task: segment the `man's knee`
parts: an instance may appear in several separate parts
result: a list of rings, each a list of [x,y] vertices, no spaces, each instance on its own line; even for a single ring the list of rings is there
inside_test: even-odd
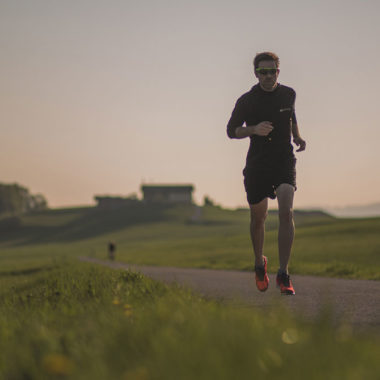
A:
[[[264,198],[262,201],[256,204],[250,205],[251,225],[255,228],[260,228],[264,225],[268,212],[267,213],[268,207],[268,199]]]
[[[292,208],[288,208],[284,207],[280,209],[279,210],[279,217],[280,223],[292,223],[293,221],[293,210]]]
[[[293,222],[293,206],[294,188],[292,185],[285,183],[280,185],[277,189],[277,194],[279,209],[279,217],[280,223],[289,223]]]
[[[264,225],[265,223],[266,218],[268,214],[268,212],[267,211],[261,212],[256,212],[252,210],[251,211],[251,224],[255,227],[260,227]]]

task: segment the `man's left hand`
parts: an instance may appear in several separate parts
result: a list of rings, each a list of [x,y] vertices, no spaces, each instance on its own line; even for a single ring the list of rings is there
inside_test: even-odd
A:
[[[295,137],[293,140],[294,143],[298,146],[299,146],[299,149],[295,150],[298,152],[303,151],[306,149],[306,142],[300,137]]]

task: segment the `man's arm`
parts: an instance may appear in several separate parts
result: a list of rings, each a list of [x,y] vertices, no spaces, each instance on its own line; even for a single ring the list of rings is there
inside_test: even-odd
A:
[[[232,139],[237,138],[243,138],[243,135],[242,137],[238,137],[236,131],[241,128],[244,125],[245,121],[246,108],[244,104],[243,98],[242,97],[237,100],[237,101],[233,110],[229,121],[227,125],[227,133],[228,137]]]
[[[298,152],[303,151],[306,149],[306,142],[301,138],[297,122],[296,121],[292,121],[292,129],[293,141],[298,147],[299,145],[299,149],[295,150]]]
[[[295,110],[295,101],[296,95],[294,91],[293,108],[293,110],[291,118],[291,130],[293,137],[293,141],[299,148],[296,150],[297,152],[304,151],[306,147],[306,142],[301,138],[298,126],[297,121]]]
[[[246,118],[246,104],[243,97],[240,97],[237,101],[233,110],[229,121],[227,127],[227,133],[228,137],[233,138],[240,139],[244,138],[249,137],[255,134],[261,136],[267,136],[273,129],[272,123],[268,121],[263,121],[256,125],[252,126],[244,126]]]
[[[252,135],[267,136],[273,129],[272,123],[268,121],[263,121],[256,125],[252,126],[244,126],[246,127],[241,126],[236,128],[235,131],[235,135],[237,139],[240,139],[252,136]]]

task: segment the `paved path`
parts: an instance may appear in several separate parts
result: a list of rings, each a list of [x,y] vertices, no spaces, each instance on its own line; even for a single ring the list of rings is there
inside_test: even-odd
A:
[[[308,319],[318,318],[327,307],[336,322],[344,320],[360,327],[372,327],[380,332],[380,281],[339,279],[297,275],[293,275],[292,279],[296,292],[296,296],[281,296],[275,285],[275,275],[269,275],[270,281],[269,289],[264,293],[257,291],[254,281],[254,274],[251,272],[203,269],[145,266],[140,266],[118,262],[113,262],[86,257],[79,257],[81,261],[93,262],[113,268],[129,269],[140,272],[154,279],[168,283],[177,283],[191,288],[207,297],[214,298],[236,304],[254,306],[262,308],[271,308],[275,305],[280,305]]]

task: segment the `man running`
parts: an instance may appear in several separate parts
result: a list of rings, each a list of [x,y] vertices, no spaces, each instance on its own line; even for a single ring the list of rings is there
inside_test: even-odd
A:
[[[251,216],[250,230],[255,259],[255,271],[257,288],[262,292],[267,290],[269,283],[267,272],[267,258],[263,254],[265,223],[268,207],[268,198],[278,199],[279,217],[278,245],[279,251],[279,268],[276,279],[276,283],[280,288],[282,294],[294,295],[295,291],[288,273],[288,266],[294,235],[293,206],[294,193],[296,189],[296,160],[291,142],[292,135],[293,141],[299,148],[297,152],[305,150],[306,142],[301,138],[297,124],[295,109],[295,99],[296,95],[294,90],[277,82],[279,71],[279,57],[271,52],[264,52],[256,55],[254,61],[254,69],[258,83],[248,92],[242,95],[237,101],[227,126],[227,133],[230,138],[250,138],[250,145],[246,160],[246,165],[243,171],[245,188]]]

